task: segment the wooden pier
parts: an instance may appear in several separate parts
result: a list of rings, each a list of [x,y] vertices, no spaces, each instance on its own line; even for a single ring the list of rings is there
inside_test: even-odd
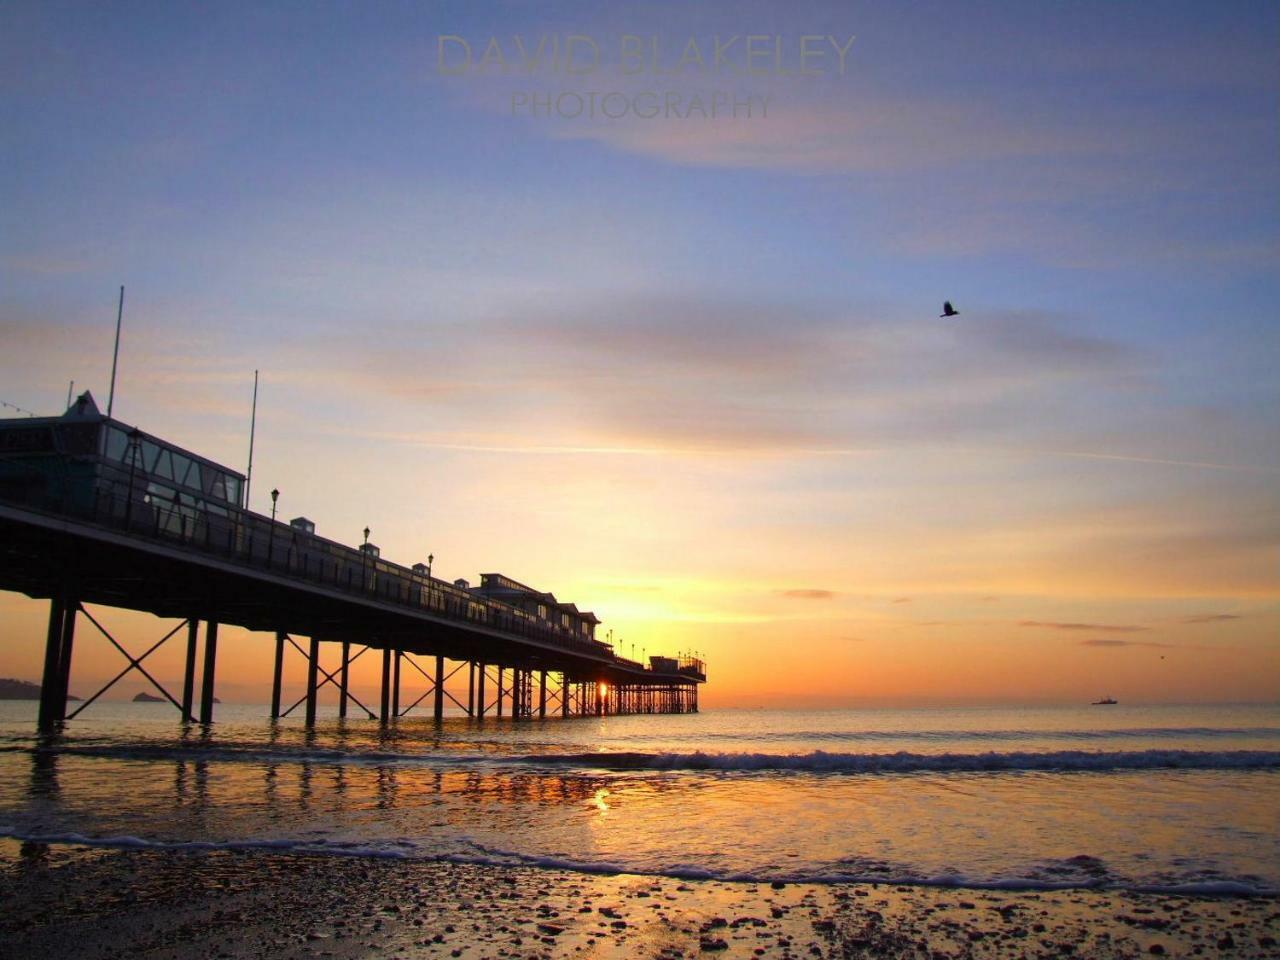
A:
[[[335,686],[340,718],[352,710],[385,723],[416,711],[443,718],[446,708],[476,719],[505,716],[517,719],[695,712],[706,669],[699,658],[652,657],[647,665],[623,658],[596,636],[596,617],[500,574],[484,574],[478,586],[432,578],[429,563],[406,567],[386,561],[368,538],[356,548],[320,537],[305,517],[286,523],[243,508],[243,475],[101,414],[86,393],[61,417],[0,420],[0,588],[50,601],[39,725],[50,730],[88,707],[125,676],[138,671],[189,721],[209,723],[214,719],[219,624],[267,633],[274,644],[271,717],[281,717],[301,708],[307,724],[315,724],[319,692]],[[77,629],[82,622],[121,652],[125,664],[119,675],[69,713],[67,692]],[[92,605],[138,610],[177,621],[177,625],[136,656],[92,615]],[[173,694],[147,671],[145,659],[169,641],[186,642],[182,689]],[[364,704],[350,691],[350,665],[363,655],[380,658],[380,697],[376,704]],[[306,694],[291,705],[281,698],[285,658],[301,656],[307,667]],[[427,691],[408,703],[402,682],[408,674],[427,683]]]

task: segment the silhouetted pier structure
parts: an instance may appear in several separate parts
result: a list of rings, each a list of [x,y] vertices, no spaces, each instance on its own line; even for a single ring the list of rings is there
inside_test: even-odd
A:
[[[303,707],[307,724],[315,723],[319,691],[335,685],[341,718],[353,707],[383,722],[422,709],[441,719],[447,702],[467,717],[532,717],[696,712],[705,665],[696,658],[651,657],[647,665],[623,658],[596,636],[597,617],[501,574],[483,574],[478,586],[432,578],[429,563],[406,567],[387,562],[368,538],[357,548],[323,538],[305,517],[284,523],[271,518],[244,509],[244,475],[101,414],[87,392],[61,417],[0,420],[0,588],[51,601],[38,723],[47,730],[67,719],[68,686],[78,618],[84,616],[129,662],[111,682],[76,707],[73,718],[129,673],[139,672],[188,720],[210,723],[214,715],[219,624],[272,633],[275,645],[271,713],[273,719]],[[131,655],[84,604],[139,610],[181,622],[138,656]],[[175,636],[186,640],[182,690],[173,695],[146,670],[145,659]],[[366,705],[350,691],[350,664],[370,652],[381,659],[380,702]],[[306,694],[292,705],[282,699],[282,664],[293,651],[307,666]],[[427,682],[427,691],[410,703],[403,696],[402,678],[412,670]],[[322,646],[338,653],[337,666],[322,667]]]

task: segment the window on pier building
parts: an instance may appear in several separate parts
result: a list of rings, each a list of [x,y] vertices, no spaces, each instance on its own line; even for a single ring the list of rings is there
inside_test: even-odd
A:
[[[561,613],[561,625],[566,628],[570,628],[571,624],[571,619],[569,613]]]
[[[544,604],[539,604],[537,607],[537,614],[538,618],[544,620],[548,619],[548,607]]]
[[[160,452],[160,448],[152,441],[145,439],[141,441],[142,468],[149,473],[155,473]]]
[[[127,460],[128,440],[126,435],[123,431],[113,427],[108,430],[105,449],[105,455],[108,459],[118,462],[125,463]]]
[[[164,449],[160,449],[153,466],[151,472],[161,479],[171,481],[175,479],[173,456],[171,451]]]
[[[106,459],[120,464],[126,469],[139,472],[148,476],[237,507],[242,506],[242,480],[239,476],[218,468],[208,462],[202,463],[178,450],[141,436],[132,442],[129,434],[118,425],[110,424],[107,429],[103,452]]]

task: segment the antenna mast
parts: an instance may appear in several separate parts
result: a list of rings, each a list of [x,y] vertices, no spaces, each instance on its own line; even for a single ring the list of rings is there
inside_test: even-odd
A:
[[[256,427],[256,409],[258,390],[259,371],[255,368],[254,375],[254,383],[251,420],[251,428],[249,444],[248,464],[246,474],[244,506],[247,510],[250,505],[249,497],[251,484],[254,446]]]
[[[113,407],[121,329],[124,294],[125,287],[121,285],[120,290],[112,369],[108,402],[107,416],[111,417]]]

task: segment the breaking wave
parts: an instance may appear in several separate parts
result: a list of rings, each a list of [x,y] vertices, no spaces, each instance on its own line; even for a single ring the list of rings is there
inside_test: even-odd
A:
[[[436,751],[334,750],[227,744],[219,747],[132,743],[103,745],[64,745],[54,748],[0,747],[0,752],[32,752],[117,760],[276,764],[299,764],[494,769],[512,766],[549,768],[567,772],[573,769],[631,771],[804,772],[824,774],[883,774],[992,772],[1102,772],[1136,770],[1220,770],[1239,771],[1280,769],[1280,751],[1175,749],[1003,751],[920,753],[907,751],[887,752],[842,752],[819,750],[800,753],[726,752],[709,751],[671,752],[607,751],[512,754]]]
[[[518,759],[530,765],[573,766],[617,770],[799,771],[829,773],[1008,772],[1093,772],[1159,769],[1214,770],[1257,770],[1280,769],[1280,751],[1230,751],[1154,750],[1100,751],[998,752],[924,754],[908,752],[882,753],[844,753],[820,751],[798,754],[692,752],[688,753],[641,753],[631,752],[528,755]]]

